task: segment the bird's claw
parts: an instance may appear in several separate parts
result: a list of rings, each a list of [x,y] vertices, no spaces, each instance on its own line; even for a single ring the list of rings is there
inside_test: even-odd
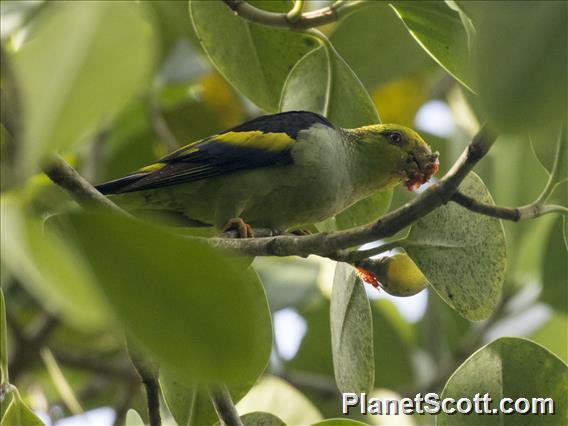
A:
[[[230,218],[224,226],[222,231],[225,233],[234,230],[237,232],[237,238],[254,238],[254,233],[251,226],[245,222],[242,218]]]

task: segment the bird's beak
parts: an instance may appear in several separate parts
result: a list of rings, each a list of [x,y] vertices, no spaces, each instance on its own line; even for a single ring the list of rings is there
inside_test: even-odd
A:
[[[421,186],[422,184],[427,182],[439,169],[438,152],[433,153],[429,150],[419,151],[410,155],[415,165],[408,170],[407,177],[405,184],[409,191],[413,190]]]

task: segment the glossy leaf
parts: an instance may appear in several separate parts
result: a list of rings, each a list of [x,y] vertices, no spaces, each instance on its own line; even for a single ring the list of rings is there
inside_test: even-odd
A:
[[[239,263],[201,243],[175,235],[163,229],[135,220],[118,217],[78,214],[71,217],[80,246],[90,261],[93,272],[117,316],[136,339],[147,348],[160,364],[178,374],[186,383],[196,379],[218,379],[232,384],[251,385],[265,368],[271,348],[271,323],[265,294],[256,274],[244,271]]]
[[[499,220],[474,213],[454,203],[450,203],[441,207],[414,223],[404,245],[405,250],[422,271],[437,293],[461,315],[470,320],[480,320],[485,318],[491,313],[499,298],[506,267],[506,242],[502,226]],[[484,184],[476,174],[470,174],[459,187],[462,192],[484,203],[494,204],[492,198]]]
[[[18,391],[14,386],[10,392],[13,395],[12,400],[6,410],[2,419],[1,418],[0,426],[43,426],[44,424],[28,406],[22,399]]]
[[[561,360],[539,345],[529,340],[509,337],[496,340],[476,352],[461,365],[449,379],[440,398],[452,398],[471,397],[476,394],[483,395],[488,392],[492,399],[491,408],[497,408],[497,400],[504,397],[515,399],[520,398],[527,398],[530,402],[532,398],[551,398],[554,402],[554,415],[539,415],[512,413],[508,415],[476,415],[476,413],[447,415],[441,414],[435,418],[438,426],[447,425],[456,426],[477,424],[490,425],[516,425],[521,424],[542,425],[555,425],[564,423],[568,416],[568,402],[565,397],[568,384],[567,366]]]
[[[463,85],[473,91],[473,84],[470,65],[467,33],[459,13],[449,7],[445,2],[435,1],[395,1],[390,3],[396,13],[404,23],[409,31],[423,49],[439,64]]]
[[[23,143],[17,166],[28,174],[32,172],[46,152],[68,148],[83,138],[105,119],[125,105],[132,96],[144,89],[150,74],[155,42],[142,4],[124,2],[120,3],[102,2],[65,2],[46,9],[33,36],[12,57],[14,71],[20,85],[24,117]]]
[[[15,198],[7,196],[2,198],[1,209],[1,226],[2,260],[3,264],[49,312],[62,317],[70,325],[76,328],[87,330],[102,329],[110,324],[108,308],[91,275],[85,260],[75,250],[70,240],[65,240],[51,228],[43,225],[23,209]]]
[[[358,278],[353,267],[344,263],[338,263],[336,267],[330,309],[332,352],[335,377],[338,388],[342,392],[366,393],[373,389],[375,373],[373,342],[373,325],[369,301],[365,291],[363,282]]]
[[[291,425],[309,424],[321,420],[321,415],[313,403],[300,392],[282,379],[271,376],[265,376],[252,389],[237,405],[238,412],[243,414],[261,411],[270,413],[276,416],[286,424]]]
[[[566,118],[568,82],[568,50],[565,43],[568,38],[568,4],[564,2],[545,1],[500,2],[464,2],[473,12],[477,35],[472,54],[477,86],[482,106],[491,121],[500,131],[514,133],[548,127],[553,123]]]
[[[568,312],[568,253],[565,248],[562,235],[563,221],[561,217],[557,217],[549,236],[547,244],[542,252],[543,262],[543,268],[541,300],[553,307],[555,309],[564,312]]]
[[[281,90],[287,75],[298,60],[307,52],[318,45],[312,37],[284,29],[277,29],[252,23],[234,14],[223,1],[190,1],[190,14],[194,28],[210,60],[224,77],[247,97],[261,108],[270,112],[277,112]],[[280,0],[276,1],[260,1],[252,2],[256,7],[277,12],[288,12],[292,6],[291,2]]]
[[[320,47],[303,57],[290,73],[283,89],[280,108],[282,111],[295,110],[307,110],[319,113],[327,117],[336,125],[347,128],[352,128],[381,122],[369,95],[357,77],[346,62],[341,58],[333,48]],[[387,210],[392,196],[392,190],[386,190],[369,197],[340,213],[337,218],[328,220],[317,226],[319,230],[343,229],[347,227],[365,224],[375,219]]]
[[[381,122],[368,93],[350,67],[337,53],[333,48],[319,47],[302,58],[291,71],[287,79],[282,92],[280,107],[281,111],[298,110],[306,110],[322,114],[335,124],[342,127],[352,128]]]

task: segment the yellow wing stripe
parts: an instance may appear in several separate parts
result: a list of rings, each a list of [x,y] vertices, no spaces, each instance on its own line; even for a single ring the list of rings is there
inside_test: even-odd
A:
[[[141,168],[137,171],[141,172],[152,172],[160,170],[165,167],[166,164],[164,163],[155,163]]]
[[[270,151],[282,151],[289,147],[295,140],[286,133],[269,132],[265,133],[261,131],[245,131],[243,132],[228,132],[215,136],[213,140],[233,145]]]

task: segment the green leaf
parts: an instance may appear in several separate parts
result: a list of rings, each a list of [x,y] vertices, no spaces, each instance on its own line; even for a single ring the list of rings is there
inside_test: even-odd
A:
[[[417,44],[399,19],[392,12],[386,3],[376,2],[372,6],[363,8],[341,19],[330,38],[333,45],[350,66],[366,87],[371,90],[393,79],[397,79],[415,72],[422,70],[424,66],[430,63],[430,59]],[[380,52],[380,54],[370,54],[370,48],[374,52]],[[364,44],[360,40],[365,40]]]
[[[467,34],[459,13],[451,9],[445,2],[437,1],[393,1],[391,6],[421,47],[439,64],[463,85],[473,91],[473,80],[471,75]]]
[[[302,304],[317,292],[316,282],[320,268],[318,263],[308,260],[292,257],[281,258],[275,257],[256,257],[253,264],[254,269],[258,272],[267,294],[270,306],[273,312],[288,307],[296,307]]]
[[[246,413],[262,411],[271,413],[281,419],[285,424],[292,425],[309,424],[321,420],[321,415],[317,409],[310,400],[284,380],[273,376],[265,376],[237,405],[238,413]]]
[[[357,276],[352,266],[344,263],[338,263],[336,267],[332,293],[330,310],[333,363],[336,382],[340,392],[366,393],[373,389],[375,374],[373,343],[373,325],[369,301],[365,291],[363,282]]]
[[[173,372],[167,369],[161,368],[160,373],[160,383],[164,399],[169,409],[177,424],[182,425],[212,425],[217,421],[218,417],[210,399],[206,386],[197,382],[193,382],[189,384]],[[253,383],[249,382],[244,385],[233,385],[229,389],[234,403],[237,403],[252,387]]]
[[[132,426],[143,426],[145,425],[143,420],[136,410],[130,408],[127,412],[126,416],[125,425]]]
[[[310,426],[362,426],[367,424],[356,420],[355,420],[343,418],[335,418],[333,419],[327,419],[320,422],[314,423]]]
[[[515,399],[520,398],[551,398],[554,402],[554,415],[509,414],[489,415],[471,413],[466,415],[456,413],[452,415],[441,414],[435,418],[437,426],[448,425],[455,426],[476,424],[491,425],[517,425],[521,424],[542,425],[552,425],[565,424],[568,419],[568,402],[565,397],[568,386],[567,366],[558,358],[542,347],[529,340],[509,337],[496,340],[476,352],[461,365],[449,379],[440,398],[452,398],[471,397],[476,394],[483,395],[487,392],[492,399],[491,408],[497,408],[497,401],[504,397]]]
[[[197,379],[220,380],[231,384],[252,385],[266,366],[271,348],[272,328],[266,297],[258,277],[226,254],[214,250],[204,243],[179,236],[163,229],[130,218],[85,214],[75,214],[70,217],[80,246],[89,259],[93,272],[115,313],[130,333],[163,365],[179,375],[187,383]]]
[[[563,221],[560,216],[556,218],[555,223],[551,231],[546,248],[542,251],[543,263],[542,292],[540,297],[542,301],[548,304],[558,311],[568,312],[568,285],[567,281],[568,275],[568,253],[565,248],[562,235]]]
[[[195,402],[196,394],[196,387],[187,385],[183,381],[179,380],[177,375],[165,368],[161,368],[159,374],[159,382],[163,397],[170,412],[178,425],[188,425],[192,408]]]
[[[422,271],[438,294],[461,315],[470,320],[480,320],[485,318],[491,313],[499,298],[506,267],[506,240],[500,220],[471,212],[453,202],[441,207],[415,223],[403,245],[409,255]],[[460,191],[483,203],[493,204],[492,198],[484,184],[476,174],[470,173],[460,187]]]
[[[568,321],[568,314],[556,312],[548,321],[531,336],[530,339],[548,349],[566,363],[568,362],[568,333],[566,333]]]
[[[362,200],[335,216],[336,229],[340,230],[354,227],[372,222],[378,219],[382,214],[386,213],[390,205],[392,198],[392,191],[386,190],[372,195],[367,198]]]
[[[312,37],[285,29],[276,29],[252,23],[234,14],[223,1],[190,1],[190,14],[194,28],[210,60],[224,77],[247,97],[261,108],[270,112],[277,112],[280,95],[286,77],[294,65],[306,52],[317,46]],[[276,1],[258,1],[252,2],[254,6],[276,12],[288,12],[291,8],[291,2],[280,0]]]
[[[0,287],[0,334],[1,332],[0,341],[0,385],[5,385],[3,384],[9,383],[8,360],[7,331],[6,318],[5,312],[6,314],[5,302],[3,292]]]
[[[397,308],[389,300],[373,300],[371,304],[373,331],[374,353],[375,387],[392,389],[413,384],[414,372],[412,355],[413,349],[413,337],[412,330],[408,323],[400,314]]]
[[[3,196],[1,206],[1,251],[3,264],[49,312],[62,317],[65,322],[73,327],[85,330],[101,330],[110,324],[108,307],[89,272],[87,261],[77,253],[70,239],[62,239],[51,226],[44,226],[21,207],[18,200],[10,196]]]
[[[142,5],[128,2],[65,2],[48,8],[44,13],[32,38],[23,45],[12,57],[15,74],[20,85],[24,117],[23,143],[17,166],[27,174],[33,172],[39,161],[47,152],[66,149],[84,137],[105,119],[125,105],[130,98],[144,88],[150,73],[154,51],[154,38]]]
[[[298,110],[306,110],[322,114],[335,124],[342,127],[352,128],[381,122],[368,93],[350,67],[337,53],[333,48],[320,47],[310,52],[299,61],[290,73],[283,88],[280,106],[281,111]]]
[[[26,404],[25,404],[16,388],[12,387],[10,392],[13,396],[12,400],[5,412],[0,424],[0,426],[43,426],[44,424]]]
[[[568,37],[568,4],[564,2],[544,1],[546,2],[529,1],[527,2],[472,2],[473,16],[477,31],[477,37],[472,54],[477,86],[481,102],[488,117],[500,131],[515,133],[546,127],[566,117],[568,82],[568,71],[566,41]]]
[[[332,47],[321,47],[309,53],[299,61],[290,73],[283,89],[280,108],[282,111],[295,110],[306,110],[319,113],[327,117],[335,124],[342,127],[351,128],[380,122],[378,114],[366,90],[348,65],[337,53]],[[385,190],[370,197],[341,212],[337,217],[339,221],[332,219],[318,225],[318,229],[342,229],[348,225],[353,226],[365,224],[375,219],[387,210],[392,196],[392,190]]]

